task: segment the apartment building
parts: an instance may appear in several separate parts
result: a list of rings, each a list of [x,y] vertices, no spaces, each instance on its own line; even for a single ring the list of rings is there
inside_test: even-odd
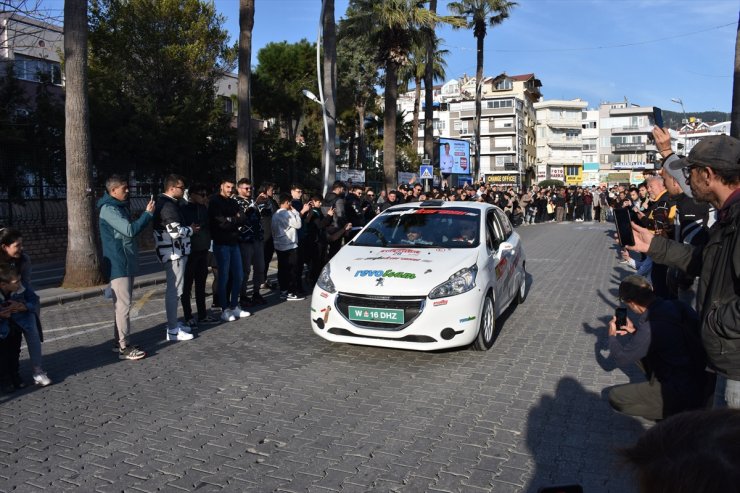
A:
[[[64,83],[61,67],[61,59],[63,52],[63,27],[12,12],[0,12],[0,78],[5,77],[11,63],[14,71],[14,77],[20,81],[20,86],[31,105],[35,99],[36,91],[39,83],[51,83],[51,92],[61,97],[63,93],[62,87]],[[17,111],[27,111],[21,108]]]
[[[548,178],[561,180],[568,185],[582,185],[584,167],[583,154],[583,115],[588,103],[579,99],[572,100],[544,100],[533,104],[536,114],[536,145],[537,181]]]
[[[599,108],[599,164],[602,181],[612,184],[618,183],[625,184],[638,184],[644,180],[644,172],[654,170],[657,151],[652,135],[654,107],[650,106],[643,107],[626,102],[602,103]]]
[[[444,137],[448,128],[449,122],[449,114],[448,103],[443,101],[442,95],[443,85],[435,85],[433,88],[433,132],[434,138]],[[411,90],[400,94],[397,103],[398,111],[403,113],[405,123],[413,121],[413,114],[417,96],[415,90]],[[425,93],[423,87],[419,96],[419,126],[417,134],[417,152],[419,156],[424,156],[424,131]],[[445,86],[450,87],[447,82]],[[457,83],[454,79],[452,82]]]
[[[481,161],[479,166],[480,174],[490,183],[516,186],[530,183],[534,178],[534,168],[536,160],[536,141],[535,132],[536,118],[533,103],[541,98],[540,88],[542,83],[532,74],[515,75],[511,76],[504,74],[484,79],[482,87],[482,98],[480,148]],[[476,82],[474,78],[464,79],[458,82],[460,100],[455,100],[451,94],[444,91],[450,87],[442,87],[442,97],[449,97],[450,128],[447,133],[448,137],[468,139],[474,144],[475,128],[475,103],[474,98]]]

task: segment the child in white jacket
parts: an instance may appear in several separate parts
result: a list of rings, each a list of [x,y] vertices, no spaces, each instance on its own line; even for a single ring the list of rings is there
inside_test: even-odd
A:
[[[305,204],[301,213],[291,207],[291,194],[284,193],[279,196],[279,210],[273,215],[271,224],[274,245],[278,260],[278,280],[281,292],[280,297],[285,300],[294,301],[305,299],[301,284],[302,270],[298,260],[298,243],[297,232],[302,226],[301,214],[305,214],[310,208],[309,204]]]

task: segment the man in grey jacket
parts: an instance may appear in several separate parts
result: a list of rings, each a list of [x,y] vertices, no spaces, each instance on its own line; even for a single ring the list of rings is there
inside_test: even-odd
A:
[[[120,359],[137,360],[145,357],[145,352],[134,346],[129,344],[130,330],[130,322],[129,315],[131,307],[134,277],[138,268],[138,248],[135,237],[151,222],[155,205],[153,201],[149,202],[141,216],[135,221],[131,221],[128,198],[129,193],[128,182],[124,177],[113,175],[106,181],[106,194],[96,203],[100,210],[99,225],[103,254],[103,275],[110,280],[115,312],[114,327],[114,337],[119,346],[119,355]]]
[[[681,243],[655,235],[646,229],[633,224],[635,246],[628,249],[646,253],[657,262],[676,267],[689,274],[699,276],[699,285],[697,295],[697,305],[700,309],[702,341],[711,367],[718,373],[715,403],[720,406],[725,404],[734,408],[740,408],[740,140],[724,135],[705,137],[691,151],[687,158],[672,161],[667,165],[672,169],[681,171],[696,200],[709,203],[718,210],[718,221],[711,226],[707,243],[702,246]],[[669,152],[661,140],[656,138],[660,150]]]

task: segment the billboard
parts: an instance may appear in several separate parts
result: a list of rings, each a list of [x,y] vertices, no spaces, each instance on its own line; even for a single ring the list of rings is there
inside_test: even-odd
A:
[[[337,179],[349,184],[365,184],[365,170],[349,169],[337,169]]]
[[[453,173],[467,175],[471,173],[470,150],[470,142],[465,140],[443,138],[439,138],[439,160],[440,172],[445,175]]]

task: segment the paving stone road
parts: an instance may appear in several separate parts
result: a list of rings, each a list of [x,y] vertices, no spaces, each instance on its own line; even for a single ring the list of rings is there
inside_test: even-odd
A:
[[[101,297],[43,308],[45,367],[56,384],[0,397],[0,491],[153,492],[157,491],[354,492],[535,492],[543,485],[581,483],[587,493],[634,492],[629,472],[616,466],[614,448],[632,443],[648,424],[612,412],[600,394],[605,387],[640,377],[635,373],[606,371],[604,322],[613,314],[618,279],[627,273],[617,261],[606,226],[586,223],[538,225],[518,228],[524,240],[531,285],[527,301],[498,320],[499,335],[492,349],[484,354],[467,349],[427,353],[333,344],[314,336],[309,326],[309,301],[279,303],[273,293],[270,304],[247,319],[203,329],[192,342],[164,343],[162,286],[137,289],[132,339],[150,354],[140,362],[119,361],[112,351],[112,304]],[[27,353],[23,350],[22,372],[29,377]]]

